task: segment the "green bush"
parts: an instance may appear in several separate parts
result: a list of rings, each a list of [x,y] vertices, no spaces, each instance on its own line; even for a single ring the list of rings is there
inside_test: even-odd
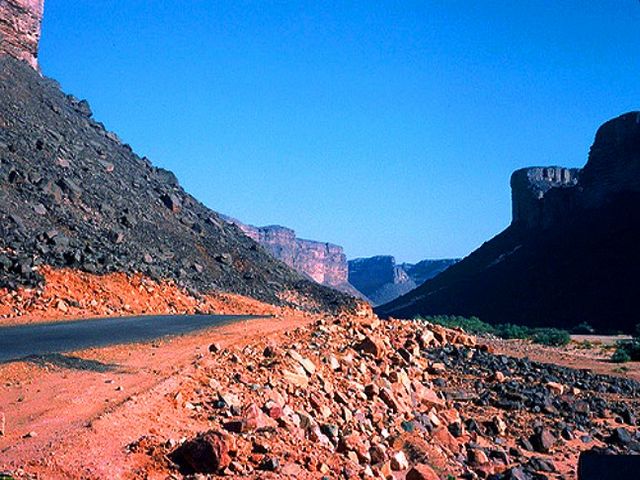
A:
[[[628,358],[623,361],[640,361],[640,340],[636,338],[637,339],[632,340],[622,341],[617,342],[617,347],[612,359],[615,362],[614,357],[619,354],[619,358]],[[621,361],[616,363],[622,363]]]
[[[567,331],[554,328],[543,328],[535,330],[531,338],[534,343],[550,346],[564,346],[570,343],[571,339],[569,334]]]
[[[570,336],[567,331],[553,328],[533,328],[521,325],[507,324],[502,324],[492,325],[482,321],[476,317],[470,317],[442,315],[437,316],[415,317],[419,321],[426,321],[449,328],[455,328],[459,327],[469,333],[477,335],[494,335],[500,338],[507,339],[527,339],[531,340],[535,343],[552,346],[562,346],[567,345],[570,341]]]
[[[611,358],[611,361],[615,363],[625,363],[631,361],[631,358],[627,352],[622,348],[618,347],[614,353]]]
[[[474,316],[470,317],[442,315],[437,316],[419,317],[416,319],[423,321],[427,321],[434,324],[440,325],[447,328],[455,328],[459,327],[469,333],[479,335],[494,334],[494,327]]]
[[[525,326],[510,324],[500,324],[496,326],[496,335],[501,338],[506,339],[527,339],[531,338],[533,329]]]

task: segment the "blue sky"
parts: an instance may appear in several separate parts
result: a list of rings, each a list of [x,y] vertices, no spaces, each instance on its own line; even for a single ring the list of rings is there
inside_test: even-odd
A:
[[[65,91],[90,101],[96,118],[156,164],[174,171],[184,187],[211,208],[256,225],[279,223],[296,229],[300,236],[344,245],[348,257],[391,254],[401,261],[465,255],[507,226],[510,220],[509,176],[514,169],[534,165],[583,166],[597,127],[609,118],[640,107],[640,3],[636,0],[370,1],[347,1],[47,0],[39,62],[45,75],[58,79]]]

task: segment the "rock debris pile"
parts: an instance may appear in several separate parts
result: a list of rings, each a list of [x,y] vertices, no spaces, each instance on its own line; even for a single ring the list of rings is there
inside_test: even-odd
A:
[[[464,332],[427,324],[395,320],[381,322],[376,318],[359,319],[344,317],[324,319],[287,333],[283,341],[264,340],[242,348],[223,349],[214,343],[197,362],[197,374],[187,380],[174,395],[176,408],[186,408],[196,420],[209,426],[200,433],[178,440],[180,432],[173,439],[144,437],[130,446],[132,452],[147,452],[154,471],[165,469],[174,478],[204,478],[222,476],[249,478],[442,479],[573,479],[579,453],[586,450],[635,453],[640,451],[637,416],[640,386],[632,381],[494,355]]]

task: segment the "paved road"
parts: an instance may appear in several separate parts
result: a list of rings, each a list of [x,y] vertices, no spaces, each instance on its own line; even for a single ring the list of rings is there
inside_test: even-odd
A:
[[[165,315],[156,316],[123,317],[85,320],[4,327],[0,327],[0,363],[16,360],[29,356],[73,351],[86,348],[147,341],[170,335],[175,335],[193,332],[211,327],[220,326],[244,320],[264,317],[232,315]]]

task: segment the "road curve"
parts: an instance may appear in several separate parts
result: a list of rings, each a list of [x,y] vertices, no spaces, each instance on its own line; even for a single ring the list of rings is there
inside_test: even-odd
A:
[[[29,356],[68,352],[93,347],[101,347],[111,345],[149,341],[166,336],[184,334],[208,328],[221,326],[240,321],[266,317],[264,316],[238,315],[151,315],[145,316],[107,318],[0,327],[0,363],[18,360]]]

